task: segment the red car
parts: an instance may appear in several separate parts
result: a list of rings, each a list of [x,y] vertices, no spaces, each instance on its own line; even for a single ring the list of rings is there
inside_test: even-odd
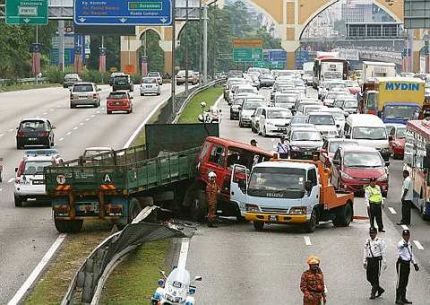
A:
[[[130,96],[129,92],[125,91],[114,91],[116,92],[111,92],[107,98],[106,104],[107,114],[112,114],[113,111],[124,111],[128,113],[131,113],[133,109],[133,105],[132,101],[133,97]]]
[[[404,155],[405,141],[406,126],[404,125],[399,124],[398,126],[397,124],[392,126],[391,125],[391,129],[389,133],[389,143],[391,152],[394,159],[403,159]]]
[[[340,146],[334,156],[332,162],[332,173],[331,182],[335,188],[356,193],[363,193],[364,188],[369,184],[371,178],[377,178],[376,184],[380,186],[383,196],[386,197],[388,192],[388,179],[389,172],[381,155],[375,148],[355,146]]]

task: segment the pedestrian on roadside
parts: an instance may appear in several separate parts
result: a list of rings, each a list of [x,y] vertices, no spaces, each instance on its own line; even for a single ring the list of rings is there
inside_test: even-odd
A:
[[[206,194],[208,209],[207,219],[208,223],[207,222],[208,227],[216,227],[215,220],[216,222],[217,201],[217,197],[219,190],[218,186],[216,183],[216,178],[217,176],[215,172],[211,171],[210,173],[209,171],[208,177],[209,181],[206,187]]]
[[[379,281],[381,269],[386,270],[387,266],[386,259],[386,251],[385,244],[384,240],[377,237],[377,232],[376,228],[372,227],[369,230],[369,236],[371,237],[366,240],[363,253],[363,266],[366,271],[367,280],[372,286],[371,290],[370,299],[374,299],[381,296],[385,290],[380,286]]]
[[[326,296],[324,280],[324,276],[319,266],[321,260],[316,256],[309,256],[307,260],[307,264],[309,265],[309,269],[303,273],[301,277],[300,288],[303,293],[303,305],[317,305],[326,304]]]
[[[380,187],[376,183],[376,178],[371,178],[370,183],[365,189],[365,203],[366,203],[370,220],[370,224],[371,228],[375,227],[374,225],[375,219],[378,226],[378,232],[386,232],[383,228],[382,213],[383,198],[382,193]]]
[[[402,186],[402,195],[401,199],[402,205],[402,216],[401,221],[396,224],[401,225],[410,225],[411,219],[411,212],[413,196],[413,185],[412,180],[409,175],[409,171],[407,170],[403,170],[403,176],[404,180]]]
[[[285,142],[285,136],[283,136],[280,138],[280,142],[277,145],[276,150],[278,154],[280,159],[288,159],[289,153],[289,149],[288,145]]]
[[[419,271],[419,267],[415,260],[414,256],[412,252],[412,246],[409,240],[410,238],[410,231],[406,229],[402,233],[402,240],[400,240],[397,246],[398,258],[396,265],[397,275],[396,300],[395,304],[412,304],[412,302],[406,299],[406,290],[408,283],[410,271],[410,264],[412,263],[414,267],[415,271]]]
[[[254,139],[253,138],[250,142],[250,146],[251,145],[256,147],[257,145],[257,141]]]

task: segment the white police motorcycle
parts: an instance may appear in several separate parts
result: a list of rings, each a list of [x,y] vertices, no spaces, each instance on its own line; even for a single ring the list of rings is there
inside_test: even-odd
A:
[[[189,271],[184,268],[178,267],[171,272],[167,278],[166,277],[164,271],[161,271],[163,278],[158,281],[159,286],[156,290],[151,299],[151,305],[195,305],[195,301],[192,295],[195,294],[196,288],[195,286],[191,285],[190,275]],[[202,276],[196,276],[193,282],[202,280]]]

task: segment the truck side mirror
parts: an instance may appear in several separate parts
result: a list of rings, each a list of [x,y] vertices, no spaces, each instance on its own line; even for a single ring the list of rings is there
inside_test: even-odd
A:
[[[241,190],[245,191],[247,187],[246,184],[246,180],[242,179],[241,179],[239,180],[238,181],[238,185]]]
[[[194,279],[194,281],[202,281],[202,276],[196,276]]]

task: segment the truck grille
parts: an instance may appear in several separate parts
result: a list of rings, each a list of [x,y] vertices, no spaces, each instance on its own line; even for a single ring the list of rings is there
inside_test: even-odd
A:
[[[279,214],[280,213],[287,214],[288,210],[289,209],[275,208],[271,208],[263,207],[261,208],[262,212],[269,213],[275,213]]]

